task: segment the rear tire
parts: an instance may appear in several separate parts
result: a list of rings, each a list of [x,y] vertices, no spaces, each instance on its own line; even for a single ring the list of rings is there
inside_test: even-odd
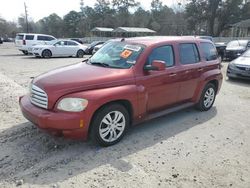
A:
[[[84,54],[84,51],[82,50],[78,50],[77,53],[77,57],[79,58],[83,58]]]
[[[51,51],[46,49],[47,50],[43,50],[42,55],[42,57],[46,58],[50,58],[52,55]]]
[[[204,88],[201,95],[200,99],[196,106],[197,109],[201,111],[207,111],[213,106],[216,96],[216,88],[214,84],[210,83],[208,83]]]
[[[90,135],[92,140],[99,145],[107,147],[113,145],[117,143],[122,139],[125,134],[126,131],[129,126],[130,118],[129,114],[125,107],[119,104],[111,104],[106,106],[105,106],[98,111],[95,115],[92,121]]]

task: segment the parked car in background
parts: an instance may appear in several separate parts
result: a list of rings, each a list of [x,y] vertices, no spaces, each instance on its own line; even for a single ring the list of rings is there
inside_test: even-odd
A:
[[[225,54],[224,56],[226,60],[232,60],[238,57],[242,54],[249,48],[250,48],[250,41],[246,40],[234,40],[230,42],[229,42],[226,47]]]
[[[13,38],[5,37],[3,38],[3,42],[14,42],[14,39]]]
[[[92,53],[93,54],[95,54],[100,48],[106,44],[107,43],[103,43],[103,44],[96,45],[93,50]]]
[[[56,41],[52,41],[50,44],[44,45],[37,45],[33,46],[32,53],[34,55],[37,57],[42,57],[46,58],[55,57],[70,57],[72,56],[82,58],[84,55],[87,48],[87,46],[81,44],[75,41],[71,40],[54,40]]]
[[[235,78],[246,79],[250,79],[250,49],[249,49],[239,57],[229,63],[227,70],[227,74],[228,78]]]
[[[29,33],[18,33],[16,36],[15,40],[15,44],[18,49],[24,53],[22,54],[28,55],[29,51],[31,54],[32,50],[32,47],[35,45],[41,44],[45,44],[49,42],[50,41],[55,40],[56,38],[50,35],[41,34]]]
[[[73,39],[69,39],[75,41],[81,44],[83,44],[83,41],[81,39],[77,38],[71,38]]]
[[[131,124],[135,124],[173,112],[187,107],[194,106],[202,111],[207,111],[213,106],[216,96],[220,89],[222,81],[222,75],[219,62],[214,44],[207,40],[196,39],[188,37],[138,37],[114,41],[107,43],[90,58],[80,63],[64,67],[48,72],[33,79],[30,88],[30,94],[24,96],[19,99],[21,109],[24,116],[40,128],[56,135],[62,135],[69,138],[80,139],[86,140],[89,137],[102,146],[110,146],[120,141]]]
[[[93,54],[93,50],[95,46],[101,44],[106,43],[103,41],[94,41],[96,42],[92,42],[88,47],[86,50],[86,54],[91,55]]]
[[[4,43],[3,42],[3,40],[0,36],[0,44]]]
[[[222,42],[217,42],[219,43],[215,43],[216,48],[219,56],[220,56],[221,60],[223,60],[225,55],[225,52],[227,44]]]

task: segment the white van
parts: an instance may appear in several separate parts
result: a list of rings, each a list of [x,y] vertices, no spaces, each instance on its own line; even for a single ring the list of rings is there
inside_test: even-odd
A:
[[[54,40],[56,40],[56,38],[50,35],[41,34],[29,33],[18,33],[16,34],[15,43],[16,47],[26,55],[30,52],[32,52],[32,46],[40,44],[47,44],[47,42]]]

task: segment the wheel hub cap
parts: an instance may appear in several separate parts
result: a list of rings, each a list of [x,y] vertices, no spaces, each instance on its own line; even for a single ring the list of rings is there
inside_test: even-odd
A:
[[[113,111],[109,113],[108,113],[102,120],[99,127],[99,132],[100,136],[104,141],[108,142],[112,142],[116,140],[121,136],[124,131],[125,127],[125,118],[123,114],[121,112],[117,111]]]

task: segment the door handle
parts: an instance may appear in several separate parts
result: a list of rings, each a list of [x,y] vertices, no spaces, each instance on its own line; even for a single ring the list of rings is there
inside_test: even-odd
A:
[[[177,75],[178,74],[174,73],[172,73],[168,76],[173,77]]]
[[[190,73],[190,70],[186,70],[185,72],[186,74]]]
[[[198,71],[199,72],[203,71],[204,69],[203,68],[199,68]]]

